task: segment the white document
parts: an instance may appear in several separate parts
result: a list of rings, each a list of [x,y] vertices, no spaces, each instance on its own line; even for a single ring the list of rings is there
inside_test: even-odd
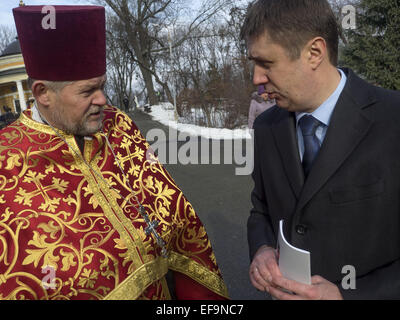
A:
[[[311,275],[310,256],[310,252],[295,247],[288,243],[285,238],[283,232],[283,224],[284,220],[280,220],[279,225],[278,245],[279,259],[279,267],[281,272],[284,277],[293,280],[306,284],[311,284]]]

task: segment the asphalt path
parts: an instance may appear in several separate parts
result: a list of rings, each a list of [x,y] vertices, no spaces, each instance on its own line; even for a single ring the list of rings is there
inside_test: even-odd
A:
[[[219,150],[209,148],[209,153],[201,152],[200,147],[202,143],[207,142],[202,138],[198,138],[199,147],[198,162],[203,163],[208,162],[202,158],[208,158],[210,163],[212,162],[213,152],[220,152],[221,164],[183,164],[179,163],[175,164],[170,163],[177,156],[168,153],[170,143],[177,143],[177,150],[181,150],[188,140],[179,142],[176,138],[177,132],[151,119],[149,115],[140,111],[136,111],[129,114],[146,138],[150,138],[149,131],[154,128],[153,133],[162,130],[165,134],[165,139],[148,139],[149,144],[154,146],[155,141],[160,145],[165,142],[167,152],[165,167],[190,202],[203,223],[211,241],[217,261],[228,289],[230,298],[234,300],[262,300],[267,299],[266,294],[258,291],[251,285],[248,274],[249,260],[246,225],[251,206],[250,195],[253,186],[253,182],[250,175],[236,175],[236,169],[245,166],[233,163],[223,164],[228,158],[224,156],[224,149],[229,149],[221,142]],[[209,145],[212,146],[212,141],[208,140]]]

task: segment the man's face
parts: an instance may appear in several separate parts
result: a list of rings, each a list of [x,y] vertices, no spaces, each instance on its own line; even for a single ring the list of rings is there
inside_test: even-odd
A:
[[[103,112],[103,108],[106,103],[106,99],[103,92],[106,80],[105,75],[87,80],[76,81],[66,86],[58,92],[50,91],[51,101],[50,120],[54,126],[70,134],[85,136],[93,134],[101,130],[104,116]]]
[[[272,41],[268,34],[265,34],[249,42],[249,59],[254,61],[254,70],[253,83],[257,86],[263,84],[270,99],[275,99],[278,106],[289,111],[306,111],[310,109],[309,99],[312,88],[310,69],[308,66],[305,52],[302,52],[299,58],[294,60],[290,59],[285,49],[281,46]]]

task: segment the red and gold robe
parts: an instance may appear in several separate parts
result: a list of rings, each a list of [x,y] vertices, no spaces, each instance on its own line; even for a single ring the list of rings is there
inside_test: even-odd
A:
[[[74,136],[61,133],[59,137],[50,126],[32,120],[32,110],[25,111],[16,122],[0,131],[0,299],[170,299],[170,294],[165,277],[169,269],[174,272],[177,299],[227,299],[227,290],[217,265],[207,233],[191,205],[169,175],[152,154],[148,144],[130,118],[115,108],[107,106],[104,111],[103,132],[94,134],[92,140],[85,140],[82,155],[88,164],[75,151],[79,149]],[[160,221],[157,230],[167,245],[169,257],[163,257],[153,235],[145,234],[146,222],[131,203],[135,203],[133,193],[146,209],[151,221]],[[118,162],[108,147],[104,135],[108,136]],[[133,190],[129,186],[118,166],[119,161]]]

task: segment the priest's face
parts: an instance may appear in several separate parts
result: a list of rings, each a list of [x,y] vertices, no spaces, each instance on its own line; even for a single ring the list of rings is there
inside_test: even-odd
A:
[[[52,92],[51,97],[51,102],[52,110],[49,121],[56,127],[70,134],[84,136],[92,135],[102,129],[102,122],[104,117],[103,108],[106,103],[106,99],[103,91],[106,81],[106,77],[102,76],[87,80],[77,81],[67,85],[58,91]]]

